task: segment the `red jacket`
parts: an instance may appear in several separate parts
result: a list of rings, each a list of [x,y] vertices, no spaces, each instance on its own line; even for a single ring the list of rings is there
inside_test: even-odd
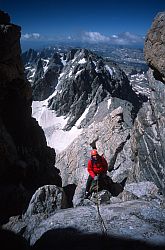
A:
[[[87,168],[90,176],[93,178],[98,174],[102,173],[106,173],[108,169],[108,166],[107,162],[103,156],[100,156],[96,162],[93,162],[91,158],[88,162],[88,166]]]

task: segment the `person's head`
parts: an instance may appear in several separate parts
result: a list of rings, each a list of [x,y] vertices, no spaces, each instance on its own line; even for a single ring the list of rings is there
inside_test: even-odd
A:
[[[96,149],[92,149],[94,150],[91,150],[91,158],[95,160],[97,160],[99,156],[99,155]]]

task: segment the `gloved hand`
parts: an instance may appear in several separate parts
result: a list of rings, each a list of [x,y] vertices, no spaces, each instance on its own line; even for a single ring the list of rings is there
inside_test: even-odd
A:
[[[94,179],[94,181],[97,181],[98,180],[98,176],[95,176]]]

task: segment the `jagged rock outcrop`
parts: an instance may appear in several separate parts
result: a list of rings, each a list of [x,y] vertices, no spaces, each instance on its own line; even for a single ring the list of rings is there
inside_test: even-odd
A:
[[[1,219],[7,218],[12,215],[21,214],[27,206],[33,192],[40,186],[47,184],[54,184],[61,185],[61,179],[56,168],[54,167],[55,161],[55,151],[47,146],[46,139],[43,131],[36,120],[31,115],[32,91],[29,83],[24,76],[24,68],[21,59],[21,52],[20,43],[21,29],[19,26],[9,23],[10,19],[2,10],[0,13],[0,94],[0,176],[0,209]]]
[[[145,52],[145,58],[149,65],[153,70],[153,74],[155,79],[161,81],[163,81],[165,84],[165,65],[164,61],[165,55],[165,12],[162,12],[158,13],[154,20],[150,29],[148,32],[146,39],[144,48]]]
[[[86,49],[71,50],[66,57],[67,58],[67,62],[62,71],[60,76],[56,95],[49,100],[49,107],[54,110],[55,110],[58,116],[66,116],[69,118],[65,129],[69,130],[76,122],[80,118],[87,107],[89,107],[89,111],[86,119],[79,125],[82,127],[88,126],[98,107],[98,104],[102,102],[105,98],[109,98],[111,96],[115,96],[129,101],[133,103],[136,108],[139,106],[139,100],[135,93],[132,90],[127,77],[123,71],[115,64],[111,62],[108,66],[102,58],[91,52]]]
[[[150,30],[148,32],[145,43],[144,53],[148,63],[151,68],[148,71],[148,83],[150,90],[150,94],[149,101],[144,104],[142,108],[139,112],[136,119],[134,127],[132,146],[135,162],[135,177],[137,180],[151,180],[158,186],[161,193],[165,196],[165,156],[164,158],[165,150],[165,133],[164,129],[165,125],[165,116],[164,112],[165,100],[164,69],[165,45],[165,12],[158,14],[154,20]]]
[[[32,63],[34,63],[36,61],[38,53],[33,49],[29,49],[29,50],[23,53],[21,57],[22,57],[23,64],[26,65]]]
[[[34,101],[37,100],[41,101],[46,99],[47,98],[53,93],[58,82],[58,78],[61,72],[63,65],[60,58],[60,55],[56,53],[54,53],[50,59],[48,65],[47,63],[47,68],[44,73],[42,62],[40,58],[39,60],[40,64],[40,68],[37,68],[34,77],[34,81],[32,86],[33,92],[33,99]],[[41,70],[41,66],[42,68],[42,73]]]
[[[44,73],[44,71],[42,61],[43,60],[39,59],[38,60],[36,64],[36,74],[34,76],[34,82],[40,79],[40,77],[41,79]]]
[[[44,100],[50,96],[53,93],[58,82],[58,78],[60,74],[63,67],[63,64],[61,60],[61,55],[52,49],[44,49],[41,51],[37,51],[30,49],[22,54],[23,64],[24,62],[25,68],[25,73],[27,77],[31,83],[32,89],[32,96],[34,101],[36,100],[40,101]]]
[[[25,214],[24,215],[25,217],[29,217],[36,214],[47,214],[47,215],[52,213],[57,209],[61,209],[62,205],[62,188],[59,188],[54,185],[46,185],[39,188],[32,197],[32,198],[27,209]]]

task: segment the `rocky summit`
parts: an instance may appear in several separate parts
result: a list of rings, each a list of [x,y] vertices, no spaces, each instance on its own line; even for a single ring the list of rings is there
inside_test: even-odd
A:
[[[165,46],[163,42],[165,38],[164,28],[165,12],[160,13],[156,16],[150,29],[147,34],[144,49],[145,58],[149,68],[144,82],[127,75],[117,64],[110,60],[106,60],[89,49],[83,48],[72,48],[68,50],[58,51],[48,48],[38,52],[32,49],[21,55],[19,40],[21,28],[10,23],[10,17],[1,10],[0,25],[1,38],[0,81],[1,94],[0,103],[0,128],[1,134],[0,155],[1,159],[0,174],[0,195],[1,227],[0,238],[4,241],[9,235],[12,240],[14,235],[23,247],[33,249],[130,249],[164,249],[165,243],[165,165],[164,156],[165,152],[164,113],[165,89],[163,67]],[[106,158],[108,165],[108,177],[111,181],[111,189],[104,188],[95,190],[88,199],[84,198],[85,187],[88,176],[87,165],[91,148],[97,148],[98,152]],[[160,51],[159,56],[152,52],[157,46]]]

